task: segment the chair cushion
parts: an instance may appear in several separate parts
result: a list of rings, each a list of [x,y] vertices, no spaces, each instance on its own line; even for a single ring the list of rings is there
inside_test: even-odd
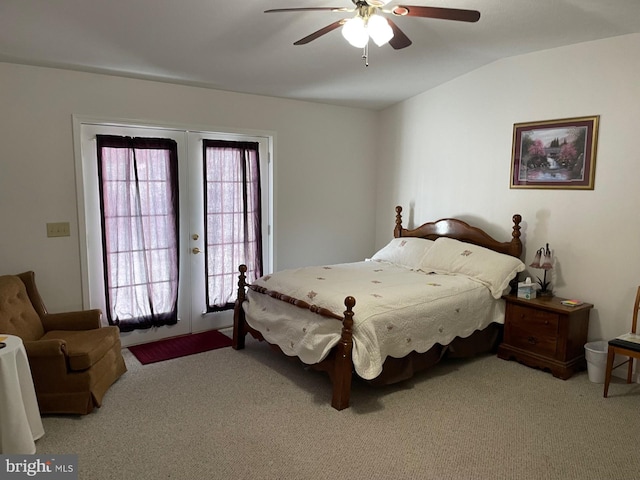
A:
[[[46,333],[41,339],[60,339],[66,341],[66,349],[69,360],[69,366],[71,370],[78,371],[86,370],[103,358],[106,353],[113,348],[119,341],[119,329],[113,325],[96,329],[79,331],[66,331],[54,330]]]
[[[12,275],[0,276],[0,333],[12,334],[20,337],[24,341],[32,341],[40,339],[45,332],[40,319],[29,298],[25,285],[19,277]]]
[[[623,340],[619,339],[612,339],[607,343],[611,346],[622,348],[636,352],[640,352],[640,344],[633,342]]]

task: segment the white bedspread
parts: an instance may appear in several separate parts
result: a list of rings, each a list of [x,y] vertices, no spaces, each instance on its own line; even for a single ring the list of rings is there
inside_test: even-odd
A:
[[[383,262],[365,261],[353,263],[286,270],[262,277],[253,283],[331,310],[341,316],[345,309],[344,302],[346,295],[356,298],[353,333],[353,364],[358,375],[367,380],[379,376],[386,356],[402,357],[413,351],[423,353],[437,343],[444,345],[449,344],[456,336],[465,337],[493,322],[504,323],[504,301],[493,299],[487,287],[466,276],[430,274]],[[249,325],[261,332],[267,341],[278,345],[287,355],[297,356],[308,365],[322,361],[340,338],[342,323],[337,320],[326,318],[276,299],[249,290],[244,307]]]

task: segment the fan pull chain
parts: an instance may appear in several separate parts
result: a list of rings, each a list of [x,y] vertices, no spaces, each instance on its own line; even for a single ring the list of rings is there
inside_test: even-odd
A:
[[[369,43],[367,42],[364,47],[363,49],[363,53],[362,57],[364,61],[365,65],[365,67],[367,67],[369,66],[368,59],[369,54],[368,49],[369,51],[368,47]]]

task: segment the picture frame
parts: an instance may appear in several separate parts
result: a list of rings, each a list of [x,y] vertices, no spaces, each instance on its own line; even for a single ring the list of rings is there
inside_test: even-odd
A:
[[[514,123],[511,170],[511,188],[562,189],[573,189],[594,190],[597,141],[599,122],[599,115],[591,116],[521,123]]]

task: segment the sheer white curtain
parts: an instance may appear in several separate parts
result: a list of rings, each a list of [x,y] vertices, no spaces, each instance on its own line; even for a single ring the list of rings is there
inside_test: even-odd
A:
[[[261,201],[260,182],[259,143],[215,140],[203,140],[205,166],[205,198],[207,305],[208,312],[232,308],[236,294],[239,264],[247,265],[247,280],[251,282],[262,275]]]
[[[97,135],[98,170],[101,201],[103,248],[108,323],[116,325],[123,331],[177,323],[178,261],[178,172],[177,145],[173,139],[138,138],[103,135]]]

